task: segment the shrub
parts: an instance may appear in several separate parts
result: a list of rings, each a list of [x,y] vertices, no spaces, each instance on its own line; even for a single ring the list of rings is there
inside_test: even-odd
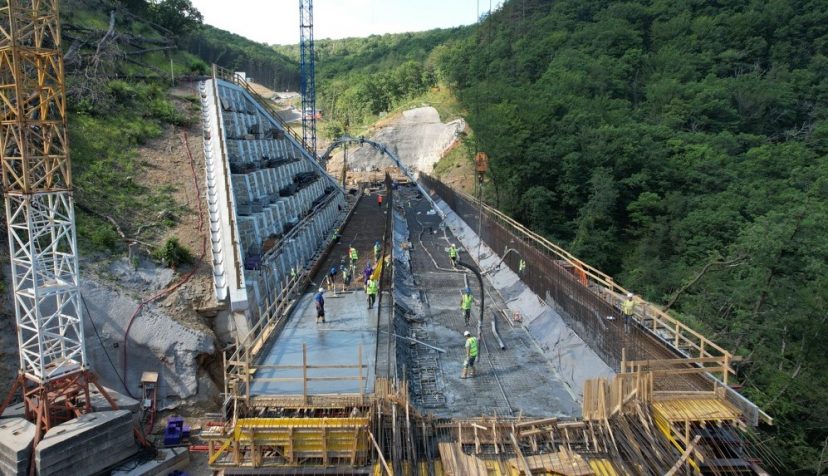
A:
[[[153,252],[153,257],[158,260],[164,265],[175,269],[182,264],[189,264],[194,261],[194,257],[189,249],[183,245],[180,244],[177,238],[173,237],[168,239],[164,244]]]

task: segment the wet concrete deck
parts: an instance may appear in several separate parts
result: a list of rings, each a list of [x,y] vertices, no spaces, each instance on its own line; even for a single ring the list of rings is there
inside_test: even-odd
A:
[[[401,189],[399,202],[403,203],[412,246],[410,266],[414,276],[418,316],[413,316],[408,331],[421,340],[444,349],[446,353],[423,354],[426,358],[408,359],[409,379],[435,378],[435,386],[425,382],[419,388],[436,388],[443,398],[435,400],[431,395],[412,395],[413,400],[426,410],[442,417],[471,417],[483,415],[518,416],[577,416],[581,411],[573,391],[556,372],[525,328],[512,325],[501,316],[499,310],[507,307],[496,291],[484,278],[486,298],[476,378],[460,379],[465,351],[463,333],[466,329],[478,335],[480,287],[475,276],[468,272],[468,278],[475,300],[471,323],[466,328],[460,309],[460,292],[465,286],[464,271],[452,269],[446,250],[451,242],[459,244],[450,231],[439,227],[439,216],[426,214],[429,208],[426,200],[416,199],[417,193],[410,189]],[[497,319],[498,331],[506,346],[505,350],[500,349],[491,329],[492,318]],[[438,369],[417,369],[418,365],[427,365],[436,358]],[[464,251],[459,258],[464,261],[473,262]]]
[[[310,368],[307,375],[309,379],[307,393],[313,394],[358,393],[372,391],[374,382],[377,321],[377,314],[368,310],[364,291],[360,290],[336,295],[326,292],[326,322],[317,324],[313,293],[305,293],[284,329],[259,362],[260,366],[295,366],[299,368],[279,369],[261,367],[256,371],[251,389],[252,395],[301,395],[304,391],[302,379],[303,373],[303,345],[306,346],[308,366],[324,366],[331,365],[358,366],[360,347],[362,364],[366,366],[362,371],[362,380],[358,379],[359,373],[356,368]],[[300,380],[285,382],[260,381],[261,378],[299,378]],[[315,381],[311,380],[320,377],[345,379]]]
[[[379,313],[377,307],[369,311],[367,307],[367,297],[361,282],[362,270],[367,262],[373,263],[373,246],[375,241],[381,240],[385,224],[385,207],[378,207],[375,193],[363,197],[357,204],[353,214],[341,232],[341,238],[326,258],[288,319],[282,331],[271,342],[258,361],[251,388],[251,395],[302,395],[304,391],[313,395],[321,395],[372,392],[376,374],[378,315],[388,316],[387,312]],[[331,268],[347,261],[348,249],[352,245],[358,250],[359,258],[355,274],[348,291],[344,293],[341,273],[336,279],[337,295],[330,291],[324,283],[325,274]],[[319,287],[324,287],[326,322],[317,324],[313,297]],[[349,366],[353,368],[309,368],[307,374],[309,381],[305,390],[303,379],[303,361],[309,366]],[[356,367],[360,364],[360,347],[361,351],[362,379]],[[268,381],[262,379],[297,379],[290,381]],[[294,368],[268,368],[268,366],[290,366]],[[385,365],[385,358],[381,355],[381,365]],[[382,306],[387,310],[387,300]],[[303,357],[303,345],[307,351]]]

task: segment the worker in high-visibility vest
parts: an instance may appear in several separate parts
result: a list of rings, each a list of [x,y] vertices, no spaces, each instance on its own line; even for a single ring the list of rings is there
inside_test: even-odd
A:
[[[450,246],[449,251],[449,256],[453,267],[456,268],[456,264],[458,259],[458,251],[454,243],[453,245],[453,242]]]
[[[366,285],[366,290],[368,302],[368,309],[372,309],[377,297],[378,289],[379,286],[378,281],[371,278],[368,278]]]
[[[473,300],[473,296],[471,294],[471,289],[466,287],[461,296],[461,308],[464,315],[465,325],[469,326],[470,316]]]
[[[522,275],[524,274],[526,268],[526,264],[525,260],[521,258],[519,262],[519,274]]]
[[[469,331],[465,331],[464,335],[466,339],[465,346],[465,353],[466,357],[464,361],[461,378],[474,377],[475,373],[474,365],[479,351],[477,338],[472,335]]]
[[[622,302],[621,308],[624,319],[625,330],[629,326],[631,318],[634,316],[635,310],[635,304],[634,297],[633,293],[628,293],[626,300]]]
[[[381,244],[379,240],[377,240],[374,245],[374,252],[375,262],[378,262],[380,258],[381,248]]]
[[[355,247],[351,246],[349,250],[349,256],[351,261],[351,265],[355,267],[358,260],[358,253]]]

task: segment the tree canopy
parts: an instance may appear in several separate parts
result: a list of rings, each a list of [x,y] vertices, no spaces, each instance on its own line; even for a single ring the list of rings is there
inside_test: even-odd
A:
[[[720,343],[747,357],[740,370],[745,394],[776,418],[776,427],[762,428],[787,473],[818,473],[828,437],[828,347],[825,343],[828,293],[828,61],[828,3],[813,0],[708,2],[560,0],[511,0],[477,26],[473,34],[448,41],[436,49],[438,74],[452,86],[469,111],[469,122],[490,159],[490,201],[534,229],[569,247],[576,255],[616,276],[619,281],[652,301],[665,304]]]

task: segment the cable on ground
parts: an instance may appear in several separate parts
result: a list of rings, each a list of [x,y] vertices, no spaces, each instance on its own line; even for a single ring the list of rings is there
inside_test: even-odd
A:
[[[169,295],[191,279],[199,269],[200,265],[206,254],[206,246],[207,238],[202,235],[202,249],[199,257],[192,269],[177,282],[160,291],[141,302],[131,316],[124,335],[123,350],[123,375],[126,379],[128,366],[127,347],[128,339],[132,324],[143,309],[147,305]],[[180,137],[188,155],[191,170],[196,191],[196,196],[198,208],[198,223],[196,230],[199,234],[203,233],[204,221],[204,213],[202,196],[195,169],[195,163],[189,145],[186,132],[182,132]],[[128,395],[132,398],[136,398],[131,392],[125,384],[125,389]]]

